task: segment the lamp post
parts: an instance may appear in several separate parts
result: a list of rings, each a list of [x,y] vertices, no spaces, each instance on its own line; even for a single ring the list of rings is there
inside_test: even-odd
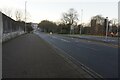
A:
[[[25,33],[26,31],[26,7],[27,1],[25,1]]]
[[[106,35],[105,39],[107,40],[108,30],[108,17],[106,17]]]
[[[81,35],[82,23],[83,11],[83,9],[81,9],[81,22],[80,31],[80,35]]]

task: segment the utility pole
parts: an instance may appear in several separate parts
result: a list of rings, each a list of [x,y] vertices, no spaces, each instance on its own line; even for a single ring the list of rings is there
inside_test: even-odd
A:
[[[120,26],[120,0],[118,3],[118,27],[117,31],[118,35],[117,33],[118,39],[118,44],[120,47],[120,41],[119,43],[120,37],[119,38],[120,34],[119,30]]]
[[[25,33],[26,31],[26,7],[27,1],[25,1]]]
[[[82,23],[83,11],[83,9],[81,9],[81,22],[80,31],[80,35],[81,35]]]
[[[106,35],[105,39],[107,40],[108,30],[108,17],[106,17]]]

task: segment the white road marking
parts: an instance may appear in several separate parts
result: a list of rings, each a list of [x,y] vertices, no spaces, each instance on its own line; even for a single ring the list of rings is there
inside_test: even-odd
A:
[[[87,41],[90,42],[92,41]]]
[[[51,37],[57,39],[59,39],[57,37],[53,36]]]
[[[59,37],[52,36],[52,38],[61,40],[65,42],[70,42],[70,41],[63,39],[57,38]]]
[[[70,41],[63,39],[59,39],[65,42],[70,42]]]

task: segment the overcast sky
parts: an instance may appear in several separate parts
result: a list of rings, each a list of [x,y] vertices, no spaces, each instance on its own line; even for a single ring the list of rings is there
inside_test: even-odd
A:
[[[28,11],[31,16],[31,19],[27,20],[29,22],[35,22],[39,23],[42,20],[47,20],[45,19],[56,22],[60,20],[61,17],[63,12],[67,12],[70,8],[73,8],[78,12],[79,16],[79,23],[81,19],[81,9],[83,9],[83,13],[82,22],[86,23],[90,21],[91,17],[97,15],[97,14],[101,14],[104,17],[109,17],[109,19],[116,18],[118,18],[118,1],[120,0],[98,0],[100,1],[92,0],[0,0],[0,7],[1,9],[5,8],[9,8],[13,10],[13,11],[17,9],[20,9],[24,11],[25,7],[25,1],[27,1],[27,13]]]

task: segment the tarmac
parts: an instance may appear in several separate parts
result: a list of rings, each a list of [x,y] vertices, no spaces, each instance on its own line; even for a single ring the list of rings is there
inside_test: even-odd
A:
[[[107,37],[107,38],[104,36],[100,36],[86,35],[66,35],[66,37],[76,38],[86,40],[90,40],[91,41],[103,43],[107,44],[111,46],[118,47],[120,47],[120,43],[119,40],[120,42],[120,37]]]
[[[85,71],[80,67],[79,67],[71,61],[60,55],[62,52],[58,50],[57,50],[52,46],[46,42],[41,38],[34,34],[30,33],[31,34],[25,34],[3,43],[2,46],[2,78],[93,78],[92,76]]]

